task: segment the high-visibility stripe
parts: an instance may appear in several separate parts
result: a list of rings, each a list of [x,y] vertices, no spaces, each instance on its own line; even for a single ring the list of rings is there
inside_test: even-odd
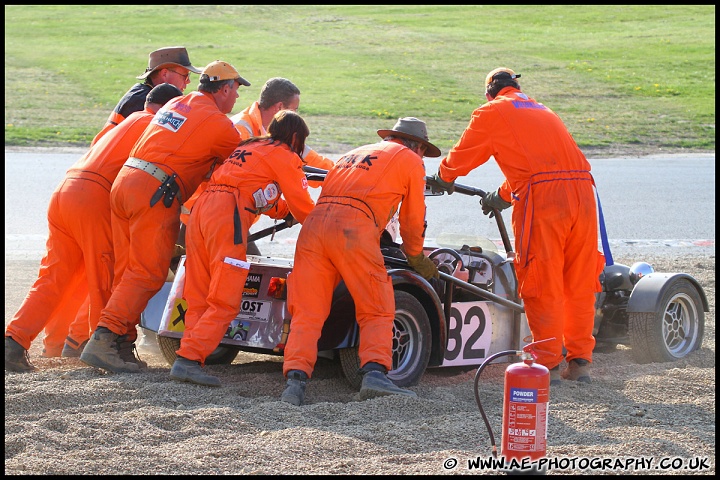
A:
[[[235,123],[236,128],[241,127],[242,127],[248,132],[249,136],[253,136],[253,133],[251,125],[246,121],[244,120],[240,120]]]

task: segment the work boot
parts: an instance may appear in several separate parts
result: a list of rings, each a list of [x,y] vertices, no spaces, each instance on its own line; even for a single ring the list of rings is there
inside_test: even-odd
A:
[[[10,336],[5,336],[5,370],[8,371],[26,373],[38,370],[29,362],[29,352]]]
[[[306,383],[307,385],[308,375],[304,372],[300,370],[290,370],[287,375],[287,380],[286,387],[281,396],[281,401],[292,404],[296,406],[301,406],[304,402]]]
[[[219,387],[221,384],[220,379],[204,372],[199,362],[190,360],[178,355],[170,371],[170,377],[177,381],[193,383],[206,386],[215,387]]]
[[[139,354],[134,341],[129,341],[129,335],[118,336],[117,342],[118,350],[120,357],[124,362],[137,364],[140,369],[147,369],[147,363],[139,358]]]
[[[86,340],[81,344],[78,345],[75,341],[67,337],[61,354],[62,357],[71,358],[79,358],[88,342],[88,340]]]
[[[551,387],[556,386],[560,386],[561,382],[561,378],[560,365],[558,365],[551,369],[550,370],[550,385]]]
[[[369,362],[359,371],[363,376],[361,387],[359,393],[359,399],[365,400],[381,396],[396,394],[413,397],[417,397],[416,393],[410,390],[404,389],[397,386],[387,377],[385,367],[375,362]]]
[[[583,383],[591,383],[590,370],[590,363],[587,359],[577,358],[569,361],[568,366],[561,374],[563,379],[577,381]]]
[[[80,356],[80,360],[91,366],[105,369],[117,373],[133,373],[139,371],[139,367],[136,363],[125,362],[120,356],[118,349],[117,340],[119,336],[105,327],[99,326],[86,344]]]

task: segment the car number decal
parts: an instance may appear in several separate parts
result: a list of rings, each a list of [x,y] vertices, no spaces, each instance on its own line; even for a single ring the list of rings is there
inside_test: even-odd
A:
[[[257,301],[251,300],[243,300],[241,304],[241,309],[239,314],[236,318],[240,319],[265,322],[269,321],[272,302]]]
[[[485,302],[471,302],[469,303],[457,303],[452,306],[448,326],[448,337],[443,366],[466,365],[480,364],[479,360],[484,359],[491,345],[492,333],[492,324],[489,309]]]

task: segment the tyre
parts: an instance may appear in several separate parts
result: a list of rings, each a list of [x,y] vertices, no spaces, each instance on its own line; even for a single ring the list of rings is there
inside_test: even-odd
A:
[[[388,377],[399,387],[409,387],[417,384],[422,376],[428,364],[431,352],[432,335],[428,316],[421,303],[409,293],[402,291],[395,291],[396,312],[394,321],[393,338],[393,369],[388,373]],[[357,346],[343,349],[338,352],[342,368],[346,378],[353,388],[359,389],[363,378],[359,373],[360,363]]]
[[[239,348],[235,346],[225,345],[220,345],[205,359],[205,365],[222,365],[231,364],[239,352]],[[177,358],[176,350],[180,348],[180,338],[161,336],[157,335],[157,341],[161,352],[166,361],[172,366]]]
[[[632,354],[638,363],[665,362],[673,361],[684,357],[700,347],[704,332],[704,313],[702,301],[698,292],[693,284],[685,279],[679,279],[671,283],[663,295],[655,312],[632,312],[628,314],[629,332]]]

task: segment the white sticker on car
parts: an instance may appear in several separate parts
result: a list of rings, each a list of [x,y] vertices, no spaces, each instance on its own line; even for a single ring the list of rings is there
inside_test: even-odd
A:
[[[236,318],[238,319],[254,321],[267,322],[270,317],[272,302],[268,302],[251,300],[243,300],[241,304],[241,309],[239,314]]]
[[[492,322],[489,308],[485,302],[473,302],[463,303],[459,302],[452,305],[448,324],[447,345],[442,366],[475,365],[487,357],[490,350],[492,335]]]

